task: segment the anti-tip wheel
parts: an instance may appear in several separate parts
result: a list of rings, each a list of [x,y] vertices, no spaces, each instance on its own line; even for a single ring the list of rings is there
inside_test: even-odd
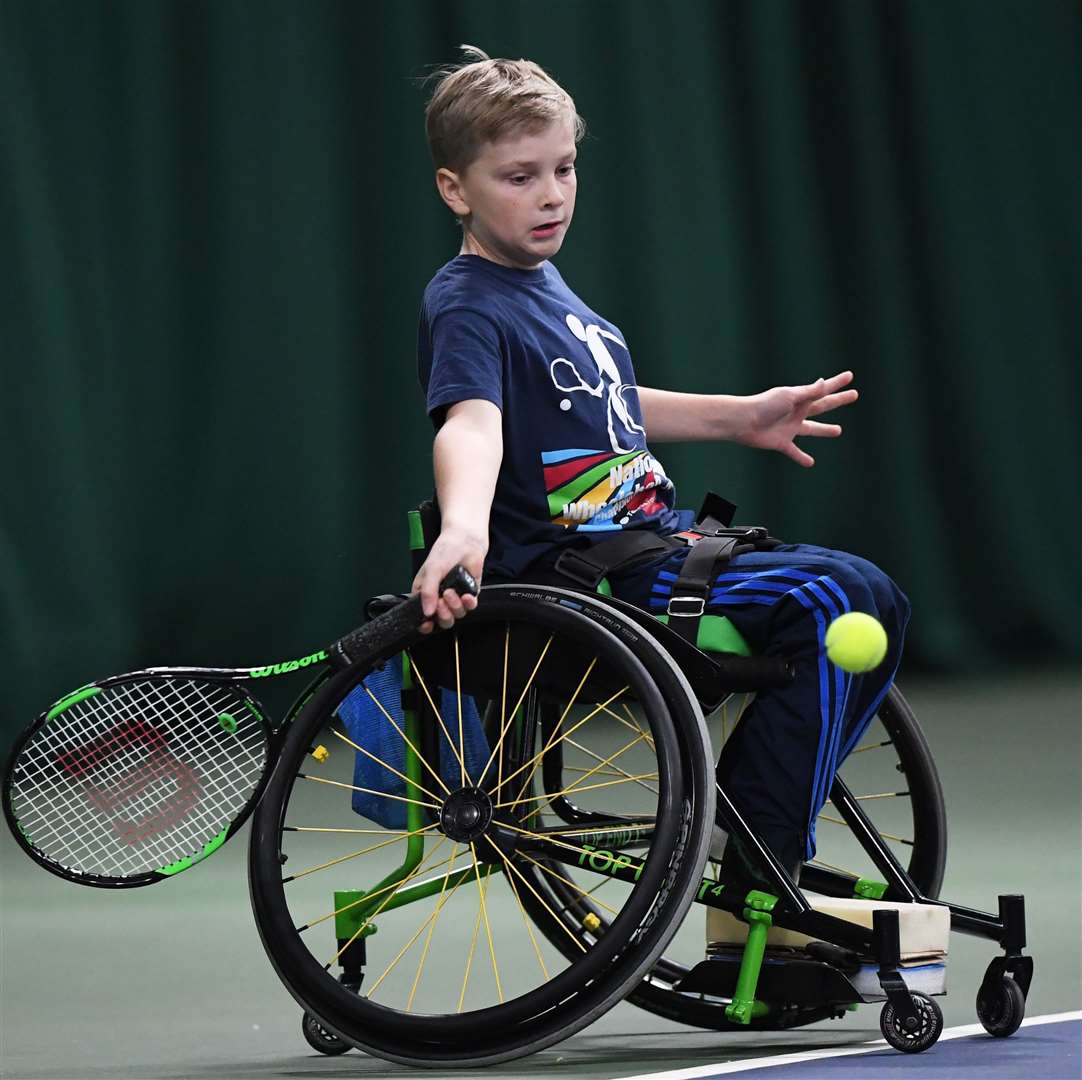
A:
[[[892,1003],[888,1001],[883,1007],[880,1018],[880,1028],[885,1039],[894,1048],[907,1053],[916,1053],[924,1051],[936,1043],[943,1029],[943,1017],[940,1007],[933,999],[920,992],[911,992],[911,997],[918,1014],[916,1024],[910,1029],[903,1024]]]
[[[302,1018],[302,1032],[305,1039],[311,1047],[320,1053],[329,1056],[341,1055],[350,1050],[351,1046],[326,1029],[316,1017],[306,1010]]]
[[[1021,1024],[1025,1013],[1025,997],[1018,983],[1009,974],[1003,974],[999,980],[989,984],[983,982],[976,997],[976,1009],[978,1018],[987,1032],[993,1036],[1001,1038],[1008,1037],[1016,1032]]]

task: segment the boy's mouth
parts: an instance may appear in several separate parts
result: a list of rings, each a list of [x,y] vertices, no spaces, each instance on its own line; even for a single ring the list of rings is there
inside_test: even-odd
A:
[[[553,221],[531,229],[531,234],[536,237],[543,238],[549,237],[555,233],[562,223],[559,221]]]

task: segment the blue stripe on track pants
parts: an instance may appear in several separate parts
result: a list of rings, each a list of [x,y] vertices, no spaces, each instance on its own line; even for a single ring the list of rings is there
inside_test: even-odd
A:
[[[815,820],[828,796],[836,770],[870,724],[897,671],[909,616],[909,602],[894,582],[875,565],[857,556],[808,545],[783,545],[772,551],[738,555],[714,581],[705,612],[728,616],[757,654],[782,657],[793,665],[796,677],[788,686],[759,693],[726,744],[717,765],[717,778],[750,825],[787,866],[815,855]],[[826,660],[823,638],[830,620],[847,611],[867,612],[882,621],[890,644],[884,661],[874,672],[852,677]],[[664,612],[687,549],[626,575],[611,577],[614,595],[660,615]]]

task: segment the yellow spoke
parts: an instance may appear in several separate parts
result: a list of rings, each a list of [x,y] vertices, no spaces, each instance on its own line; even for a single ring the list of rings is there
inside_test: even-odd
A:
[[[614,712],[610,709],[605,710],[616,722],[631,730],[645,736],[648,745],[651,750],[658,750],[654,743],[654,736],[639,726],[629,704],[625,702],[622,710],[628,715],[628,719],[624,720],[622,716],[618,712]]]
[[[569,711],[574,705],[593,668],[597,662],[596,656],[590,662],[571,698],[553,729],[548,741],[534,757],[521,764],[515,771],[505,778],[505,783],[508,783],[526,769],[542,758],[544,754],[557,739],[558,732]],[[579,723],[578,727],[604,706],[599,706],[596,710]],[[609,701],[627,689],[626,685],[615,695]]]
[[[507,878],[519,908],[526,929],[542,972],[545,982],[549,981],[550,977],[534,933],[531,922],[527,915],[515,882],[511,874],[506,874]],[[507,860],[503,853],[498,852],[506,868]]]
[[[365,848],[296,873],[282,879],[284,884],[308,875],[374,851],[412,836],[422,835],[437,827],[434,824],[413,832],[395,836]]]
[[[472,966],[472,962],[475,951],[480,928],[481,916],[481,909],[479,905],[470,947],[467,957],[466,967],[457,1006],[457,1012],[461,1013],[463,1006],[466,989],[470,973]]]
[[[396,834],[403,837],[416,834],[405,830],[381,829],[365,829],[318,827],[283,826],[281,831],[288,832],[336,833],[347,834],[385,835]]]
[[[888,739],[886,740],[859,747],[850,752],[850,756],[860,753],[893,745],[892,740]]]
[[[449,794],[450,790],[441,777],[433,768],[408,737],[399,725],[367,686],[362,683],[372,701],[414,754],[428,770],[445,792]]]
[[[636,776],[600,782],[594,784],[582,785],[578,782],[560,791],[522,798],[512,802],[494,803],[495,808],[513,807],[526,802],[541,800],[549,800],[566,794],[582,792],[620,784],[624,784],[650,776],[652,774],[643,774]]]
[[[895,841],[911,847],[914,846],[914,840],[883,832],[878,832],[881,838]],[[827,822],[842,826],[848,827],[848,823],[841,819],[821,813],[817,816],[817,821]]]
[[[437,810],[441,810],[441,805],[422,801],[367,788],[302,773],[298,773],[298,778],[369,794]]]
[[[827,863],[818,858],[810,861],[808,865],[817,866],[835,871],[856,878],[862,876],[851,870]]]
[[[444,905],[448,902],[466,878],[462,878],[452,889],[450,893],[445,893],[451,870],[451,864],[458,855],[454,849],[448,861],[448,867],[442,884],[436,909],[430,921],[428,932],[408,999],[406,1005],[406,1012],[411,1011],[413,1002],[427,956],[435,928],[436,923]]]
[[[504,739],[507,731],[513,724],[515,712],[512,712],[508,718],[506,708],[507,678],[509,658],[510,622],[505,624],[505,642],[503,672],[501,695],[501,729],[500,742]],[[503,756],[501,752],[497,758],[497,767],[498,779],[496,791],[500,791],[503,784]],[[506,729],[504,726],[506,717]],[[488,765],[486,764],[486,773]]]
[[[610,769],[589,770],[585,767],[580,767],[565,765],[562,767],[564,772],[581,774],[592,773],[596,771],[597,775],[613,777],[622,777],[626,778],[630,775],[624,770],[616,768]],[[647,784],[639,784],[656,795],[657,791],[649,788]],[[658,773],[649,774],[651,779],[658,779]]]
[[[460,665],[459,637],[456,630],[453,636],[454,646],[455,670],[459,744],[459,752],[458,757],[461,769],[461,786],[466,787],[466,773],[464,761],[465,753],[463,730],[463,719]]]
[[[418,875],[425,864],[431,860],[447,838],[442,835],[430,854],[426,857],[400,881],[369,894],[358,901],[345,906],[342,910],[361,902],[370,900],[381,892],[388,892],[377,908],[371,913],[345,943],[338,950],[326,966],[328,969],[336,963],[345,951],[364,931],[375,917],[379,915],[390,900],[404,885]]]
[[[575,740],[568,739],[569,744],[580,750],[582,752],[600,762],[602,761],[601,756],[591,750],[587,747],[580,744]],[[628,773],[618,766],[613,766],[617,773],[626,777]],[[646,784],[639,784],[654,794],[659,795],[658,791]],[[564,765],[565,771],[583,771]],[[604,762],[611,765],[613,758],[611,758]],[[658,779],[658,775],[654,773],[652,779]],[[646,733],[644,732],[641,737],[646,738]],[[612,773],[606,772],[607,775],[613,775]]]
[[[498,751],[511,724],[532,684],[554,638],[550,635],[537,660],[515,705],[506,721],[501,718],[501,732],[499,741],[489,757],[477,786],[481,786],[494,757]],[[506,685],[510,626],[508,626],[505,642],[503,698],[501,708],[506,708]],[[501,786],[503,782],[502,778],[498,781],[497,792]]]
[[[574,827],[566,829],[557,828],[534,834],[546,838],[550,836],[568,837],[583,836],[596,836],[599,832],[612,831],[623,831],[635,828],[649,828],[655,823],[652,815],[649,820],[638,822],[632,821],[628,823],[610,826],[598,825],[591,827]]]
[[[872,794],[868,794],[855,796],[856,801],[862,801],[895,798],[909,797],[909,791],[904,791],[900,792],[888,792]]]
[[[586,947],[567,927],[558,915],[516,866],[509,860],[505,860],[505,864],[527,887],[536,898],[583,953],[588,951]],[[487,834],[484,838],[498,851],[500,851],[496,845]]]
[[[397,964],[429,924],[434,925],[434,920],[440,911],[438,905],[410,938],[371,986],[366,991],[366,996],[371,1000],[384,979]],[[450,868],[455,856],[453,848],[452,852],[447,861],[447,868],[444,879],[444,888],[450,875]],[[412,1000],[412,992],[409,1000]],[[441,889],[441,899],[443,894]]]
[[[407,652],[411,666],[412,673],[416,676],[428,701],[430,707],[452,751],[464,772],[464,763],[444,722],[441,711],[436,705],[434,701],[422,674],[411,653]]]
[[[625,685],[605,702],[599,705],[565,732],[557,737],[560,728],[573,702],[569,703],[567,707],[554,727],[552,734],[541,751],[517,770],[512,776],[516,775],[528,766],[533,766],[520,788],[517,797],[521,797],[524,792],[528,789],[545,754],[556,743],[567,738],[591,719],[608,704],[629,688]]]
[[[298,928],[300,932],[314,927],[354,907],[364,904],[378,896],[395,891],[407,880],[417,875],[432,858],[439,849],[446,837],[441,836],[440,840],[434,846],[432,852],[425,856],[415,869],[404,880],[394,882],[365,894],[359,898],[314,919]]]
[[[558,840],[553,840],[549,834],[543,834],[520,828],[507,823],[503,823],[506,828],[525,836],[549,842],[556,846],[573,852],[581,856],[585,850],[580,846],[562,843]]]
[[[577,784],[593,775],[604,766],[610,765],[620,756],[628,750],[642,742],[645,735],[641,733],[635,739],[626,744],[607,758],[602,759],[599,755],[594,755],[597,759],[598,763],[575,782]],[[626,779],[639,781],[634,777],[621,768],[619,773]],[[658,792],[651,789],[645,784],[639,784],[657,796]],[[657,772],[650,774],[640,774],[641,776],[657,778]],[[564,792],[575,790],[575,784],[568,788]]]
[[[478,860],[477,860],[475,844],[471,842],[470,846],[476,872],[478,876],[480,904],[484,919],[493,971],[500,1003],[504,1001],[497,964],[491,928],[485,896],[487,885],[487,877],[484,885],[481,884]]]
[[[587,892],[574,882],[541,863],[525,852],[521,852],[522,855],[541,870],[572,888],[585,897]],[[609,906],[599,899],[594,898],[596,903],[614,916],[619,914],[617,910]]]
[[[352,740],[343,733],[332,727],[330,732],[355,750],[363,754],[380,766],[393,774],[406,783],[408,787],[413,786],[429,797],[437,801],[437,803],[442,801],[442,796],[435,794],[426,788],[417,781],[412,779]]]

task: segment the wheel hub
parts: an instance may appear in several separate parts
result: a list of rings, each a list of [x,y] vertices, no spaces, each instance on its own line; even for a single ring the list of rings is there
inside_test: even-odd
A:
[[[450,839],[463,843],[468,843],[483,835],[491,822],[493,814],[493,806],[490,796],[484,791],[475,787],[464,787],[453,792],[445,801],[440,811],[440,825],[442,830]]]

